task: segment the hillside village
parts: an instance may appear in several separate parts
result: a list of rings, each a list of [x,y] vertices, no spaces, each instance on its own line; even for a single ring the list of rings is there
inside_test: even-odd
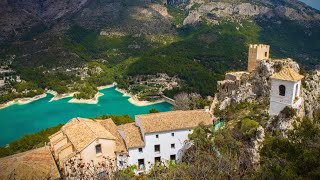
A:
[[[226,73],[224,81],[218,81],[218,91],[210,108],[199,110],[175,111],[160,113],[136,115],[134,123],[125,124],[117,126],[111,119],[101,120],[95,120],[75,117],[63,126],[61,130],[50,136],[47,146],[6,157],[0,159],[0,180],[15,176],[19,178],[23,177],[27,179],[38,178],[57,179],[61,178],[72,179],[79,177],[97,179],[102,177],[109,179],[114,177],[112,174],[121,169],[132,168],[135,174],[147,173],[152,169],[154,164],[161,163],[167,164],[180,162],[188,149],[193,146],[192,142],[188,141],[188,137],[199,124],[210,126],[214,130],[218,122],[223,121],[218,113],[224,111],[234,104],[239,104],[267,99],[268,107],[264,107],[267,121],[266,128],[257,128],[257,134],[253,139],[253,144],[250,150],[251,154],[249,159],[254,162],[259,162],[259,152],[267,129],[278,129],[285,137],[287,131],[293,128],[295,117],[313,116],[311,108],[315,109],[320,106],[316,103],[312,105],[310,99],[320,97],[319,89],[309,86],[320,86],[316,83],[306,82],[308,90],[303,87],[303,78],[309,79],[310,74],[305,77],[299,73],[299,65],[291,59],[271,59],[269,51],[271,46],[259,44],[249,46],[247,71],[231,72]],[[288,117],[282,117],[283,111],[297,112],[296,116],[292,114]],[[85,168],[92,168],[92,171],[84,171]],[[312,81],[320,81],[313,77]],[[317,71],[315,77],[320,75]],[[227,121],[225,127],[229,127]]]

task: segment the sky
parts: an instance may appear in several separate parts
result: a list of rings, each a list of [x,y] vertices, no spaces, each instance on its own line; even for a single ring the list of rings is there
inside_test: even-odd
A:
[[[299,0],[301,1],[316,9],[320,10],[320,0]]]

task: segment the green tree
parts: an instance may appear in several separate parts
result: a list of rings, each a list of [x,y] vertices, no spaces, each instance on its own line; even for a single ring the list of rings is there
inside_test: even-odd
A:
[[[158,113],[159,111],[157,109],[153,108],[149,110],[149,113]]]

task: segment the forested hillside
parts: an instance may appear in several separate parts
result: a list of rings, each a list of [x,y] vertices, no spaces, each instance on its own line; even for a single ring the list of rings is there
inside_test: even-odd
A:
[[[320,12],[297,1],[285,0],[243,0],[203,1],[197,0],[169,2],[165,5],[162,1],[122,0],[118,1],[106,0],[72,0],[67,2],[46,1],[35,3],[28,1],[5,1],[0,9],[1,38],[0,64],[9,64],[25,80],[36,85],[36,88],[50,88],[60,92],[73,91],[72,87],[65,88],[71,84],[90,84],[92,95],[98,83],[92,83],[90,79],[85,79],[85,82],[76,77],[76,73],[66,73],[67,69],[84,67],[88,62],[95,61],[108,68],[101,77],[105,77],[107,83],[113,80],[118,81],[121,87],[128,87],[128,77],[144,74],[166,73],[171,76],[177,75],[183,82],[178,90],[174,88],[174,92],[184,91],[197,92],[204,96],[214,94],[216,81],[221,79],[226,71],[244,69],[246,65],[248,43],[261,43],[270,44],[272,57],[292,57],[306,69],[312,69],[320,65]],[[34,72],[38,72],[39,76],[29,77]],[[44,82],[50,79],[50,83]]]

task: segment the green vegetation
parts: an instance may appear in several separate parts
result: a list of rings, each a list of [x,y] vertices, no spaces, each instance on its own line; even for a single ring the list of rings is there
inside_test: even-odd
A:
[[[50,142],[49,141],[48,137],[53,134],[60,130],[63,124],[62,124],[49,128],[45,129],[33,134],[31,134],[24,136],[18,140],[11,142],[8,147],[0,147],[0,157],[8,156],[14,154],[26,151],[44,146],[46,142]]]
[[[183,24],[184,19],[188,16],[187,12],[176,6],[168,6],[167,10],[168,12],[172,17],[171,22],[172,20],[172,24],[178,27],[182,26]]]
[[[149,110],[149,113],[159,113],[159,110],[158,110],[154,108],[153,108]]]
[[[279,19],[279,21],[258,21],[258,25],[264,28],[261,28],[261,33],[259,33],[259,38],[261,42],[268,42],[271,46],[271,54],[276,57],[292,57],[300,63],[307,69],[312,69],[319,64],[320,51],[316,50],[320,45],[320,41],[317,39],[320,39],[319,24],[311,24],[308,28],[296,22],[283,19]],[[277,22],[281,21],[281,23]]]
[[[19,93],[13,92],[11,91],[7,93],[0,96],[0,104],[8,102],[18,98],[28,98],[36,96],[44,93],[44,90],[42,89],[35,89],[37,90],[33,90],[25,93]]]
[[[102,120],[111,118],[113,121],[117,126],[120,125],[134,122],[134,118],[133,120],[129,115],[120,115],[122,116],[116,115],[101,115],[103,116],[99,116],[92,119],[98,119]]]
[[[285,118],[289,119],[293,118],[296,114],[297,113],[296,110],[291,107],[287,106],[279,113],[282,114],[283,114]]]
[[[232,121],[239,122],[247,118],[252,120],[256,120],[259,124],[265,127],[269,118],[269,116],[265,109],[268,105],[269,104],[268,99],[263,98],[251,103],[247,102],[245,103],[233,104],[226,109],[222,111],[218,109],[218,105],[214,111],[216,117],[223,117],[227,121]]]
[[[261,168],[258,172],[259,179],[265,177],[272,179],[320,179],[320,160],[320,132],[319,121],[320,119],[316,119],[312,121],[308,119],[304,119],[299,126],[297,126],[292,130],[288,133],[288,138],[285,138],[279,135],[270,136],[265,140],[263,148],[261,152]]]
[[[74,97],[77,99],[90,99],[94,97],[98,92],[98,91],[97,87],[93,85],[88,83],[83,83],[85,84],[82,84],[74,88],[76,89],[73,90],[78,91],[80,92],[75,94],[74,93]]]
[[[257,128],[259,127],[259,123],[253,120],[246,118],[242,120],[241,123],[240,131],[247,137],[250,138],[254,138],[256,134]]]

